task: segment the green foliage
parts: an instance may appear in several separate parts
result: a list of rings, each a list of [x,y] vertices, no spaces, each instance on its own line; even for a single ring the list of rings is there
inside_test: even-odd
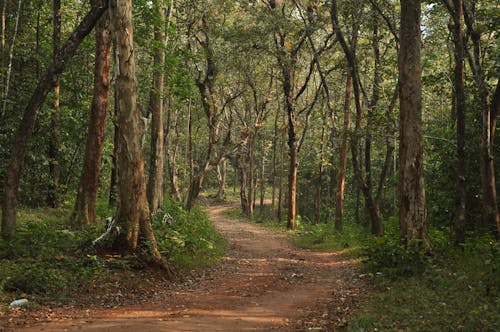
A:
[[[36,301],[63,300],[71,296],[76,290],[80,290],[105,277],[107,273],[103,260],[94,255],[90,242],[97,237],[99,230],[95,228],[91,228],[80,231],[69,230],[63,220],[68,211],[64,210],[40,210],[23,210],[19,219],[19,226],[16,238],[9,242],[0,239],[0,301],[6,301],[22,295]]]
[[[496,242],[483,238],[466,244],[463,250],[448,249],[446,253],[435,256],[432,260],[428,260],[425,271],[421,275],[404,276],[397,278],[386,278],[383,274],[374,279],[375,291],[368,302],[350,320],[349,331],[372,331],[376,329],[382,331],[495,331],[500,329],[500,294],[498,280],[500,280],[500,263],[499,246]]]
[[[153,223],[154,229],[160,250],[165,257],[177,268],[183,270],[188,270],[195,267],[208,265],[217,261],[225,250],[226,246],[225,240],[216,230],[208,219],[207,213],[196,206],[191,212],[187,212],[180,203],[167,200],[163,210],[158,212],[153,218]]]
[[[350,223],[344,226],[343,232],[339,232],[334,229],[333,223],[329,223],[327,224],[302,224],[298,231],[292,235],[292,239],[295,244],[303,248],[309,248],[319,250],[327,250],[358,249],[370,241],[371,237],[363,227],[359,225]]]

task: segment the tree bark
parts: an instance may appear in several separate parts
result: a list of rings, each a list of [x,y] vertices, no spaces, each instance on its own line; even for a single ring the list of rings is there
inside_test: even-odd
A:
[[[32,133],[38,113],[50,89],[54,86],[56,77],[62,73],[67,63],[75,53],[83,39],[90,33],[97,22],[107,8],[108,1],[104,0],[100,0],[97,4],[93,5],[90,11],[83,19],[60,50],[56,59],[49,67],[45,75],[39,82],[29,102],[24,111],[23,118],[15,136],[14,142],[7,171],[4,192],[4,198],[2,206],[2,235],[5,239],[9,239],[14,236],[16,228],[16,219],[17,197],[19,182],[26,153],[28,141]]]
[[[400,167],[398,188],[399,202],[400,242],[408,248],[421,245],[426,248],[430,248],[430,240],[427,234],[426,221],[423,152],[422,96],[420,52],[421,47],[420,30],[421,0],[401,0],[400,50],[398,60],[399,69],[400,111],[400,140],[399,163]]]
[[[114,92],[114,115],[113,124],[114,130],[113,143],[112,162],[112,166],[110,179],[110,183],[108,204],[111,208],[116,206],[117,192],[117,168],[118,146],[119,128],[117,124],[117,117],[119,112],[118,109],[119,108],[117,96],[117,89],[115,84],[113,94]],[[113,46],[115,50],[114,51],[114,55],[116,58],[116,46]]]
[[[8,99],[13,62],[14,55],[14,51],[15,43],[17,35],[22,3],[22,0],[18,0],[18,5],[16,17],[14,25],[14,30],[13,34],[12,41],[9,51],[9,61],[6,75],[4,91],[4,96],[2,109],[0,115],[0,124],[2,123],[6,112]],[[4,4],[2,14],[2,52],[5,47],[5,27],[6,5],[6,0],[4,0]]]
[[[463,0],[453,0],[453,11],[449,13],[452,15],[454,24],[450,28],[453,35],[454,49],[454,77],[453,81],[454,87],[454,112],[456,119],[457,147],[457,173],[455,199],[455,220],[454,224],[455,240],[455,245],[461,245],[465,243],[465,228],[466,224],[465,213],[466,209],[467,159],[465,147],[465,134],[466,126],[465,119],[466,107],[464,79],[464,58],[465,54],[463,41],[464,37],[463,28]]]
[[[143,129],[137,104],[137,86],[135,68],[132,9],[132,0],[110,0],[110,15],[114,41],[117,53],[116,81],[119,110],[117,121],[119,127],[117,168],[118,176],[118,202],[116,216],[116,223],[121,229],[114,244],[114,248],[123,253],[135,253],[140,241],[148,247],[148,258],[166,270],[170,277],[171,270],[167,262],[160,254],[151,224],[149,207],[147,199],[144,162],[141,139]]]
[[[280,166],[279,181],[278,198],[277,217],[281,222],[282,217],[283,201],[283,197],[284,187],[283,189],[284,181],[284,154],[285,138],[286,132],[283,127],[281,130],[280,151]],[[283,126],[284,124],[284,118],[283,120]],[[283,117],[285,116],[283,112]]]
[[[218,191],[215,197],[222,202],[225,198],[226,175],[227,165],[227,159],[223,158],[219,163],[217,166],[217,171]]]
[[[59,127],[60,95],[60,75],[57,75],[53,89],[54,97],[54,102],[52,107],[52,111],[50,116],[51,138],[48,149],[49,171],[51,177],[51,181],[49,184],[47,200],[48,205],[53,208],[57,208],[59,205],[59,187],[60,177],[59,154]],[[61,5],[61,0],[53,0],[53,61],[55,62],[60,47],[61,39],[61,20],[62,16]]]
[[[320,150],[319,161],[318,174],[315,187],[314,204],[314,214],[315,222],[318,223],[321,221],[321,206],[322,198],[321,200],[322,188],[323,177],[324,171],[325,147],[326,141],[326,135],[327,117],[329,116],[324,114],[322,121],[321,135]]]
[[[335,222],[335,230],[341,231],[343,227],[344,200],[345,194],[345,187],[347,163],[348,141],[348,133],[350,121],[350,111],[352,88],[352,76],[349,71],[346,80],[346,86],[344,102],[344,118],[342,139],[341,144],[339,158],[339,166],[337,182],[336,199]]]
[[[110,83],[110,71],[112,44],[109,26],[109,15],[104,14],[96,26],[96,51],[94,73],[94,89],[88,130],[86,147],[82,173],[79,184],[74,208],[70,218],[73,224],[83,226],[95,223],[96,217],[95,206],[101,169],[102,157],[104,144],[105,122],[108,110],[108,106]]]
[[[492,104],[491,97],[486,82],[481,62],[482,53],[481,50],[481,36],[474,26],[474,13],[471,12],[466,4],[463,5],[464,14],[464,18],[467,28],[467,34],[471,37],[473,49],[472,52],[468,51],[469,64],[475,80],[481,105],[482,115],[482,127],[480,153],[480,168],[482,191],[482,228],[487,229],[491,229],[498,237],[500,233],[500,217],[498,207],[495,176],[494,157],[493,149],[498,107],[494,101]]]
[[[165,34],[164,32],[165,18],[164,8],[156,1],[155,8],[158,20],[154,26],[154,34],[155,46],[154,53],[153,86],[150,92],[149,108],[152,115],[150,157],[149,174],[147,190],[151,213],[156,213],[163,203],[163,192],[164,148],[164,138],[163,103],[162,99],[164,94],[164,75],[163,73],[165,61]]]

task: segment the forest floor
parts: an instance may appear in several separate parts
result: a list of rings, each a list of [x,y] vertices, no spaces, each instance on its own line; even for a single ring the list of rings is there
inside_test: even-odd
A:
[[[289,242],[285,233],[280,233],[240,220],[227,219],[222,213],[235,205],[224,204],[208,206],[210,218],[229,243],[227,252],[216,265],[177,282],[170,284],[164,280],[157,281],[155,289],[142,292],[121,287],[101,289],[94,294],[83,295],[71,305],[58,308],[41,308],[35,311],[22,309],[14,310],[0,319],[0,331],[71,331],[75,330],[98,331],[305,331],[342,331],[347,324],[347,317],[367,296],[369,285],[362,279],[355,260],[341,251],[329,253],[298,249]],[[154,279],[156,275],[144,275],[144,279]]]

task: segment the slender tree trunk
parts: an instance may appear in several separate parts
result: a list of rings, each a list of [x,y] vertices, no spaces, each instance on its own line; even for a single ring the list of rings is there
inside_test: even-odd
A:
[[[469,11],[469,7],[464,3],[463,7],[464,18],[467,28],[467,34],[471,37],[473,49],[473,52],[468,51],[469,64],[473,73],[478,91],[482,112],[482,127],[480,153],[480,169],[482,189],[482,228],[487,229],[491,229],[498,237],[500,233],[500,218],[497,199],[494,163],[494,155],[493,151],[497,112],[498,105],[491,101],[481,62],[482,55],[481,50],[481,35],[474,27],[474,17],[475,13]]]
[[[278,220],[282,219],[283,197],[284,187],[283,189],[284,179],[284,157],[285,135],[285,130],[281,130],[280,152],[280,173],[279,180],[278,201],[277,216]]]
[[[55,62],[50,65],[45,75],[39,82],[24,112],[23,118],[16,134],[6,175],[6,180],[4,190],[4,198],[2,206],[2,236],[7,239],[11,238],[15,234],[16,222],[17,195],[21,173],[27,149],[28,141],[31,136],[39,110],[42,106],[49,91],[54,85],[56,77],[62,73],[67,63],[76,52],[81,42],[92,30],[96,23],[105,11],[107,7],[107,1],[102,0],[97,4],[92,6],[92,8],[68,39],[61,49]]]
[[[260,215],[262,216],[264,212],[265,189],[265,157],[264,148],[264,144],[262,141],[261,148],[261,165],[259,174],[260,192],[260,203],[259,201]]]
[[[2,55],[5,49],[6,41],[5,35],[6,33],[6,22],[7,4],[7,0],[3,0],[2,7],[1,26],[1,39]]]
[[[278,138],[279,136],[278,123],[279,111],[277,111],[275,115],[274,126],[273,148],[272,171],[272,193],[271,206],[272,214],[274,214],[275,210],[276,189],[277,181],[277,171],[276,167],[277,151]],[[278,106],[278,110],[280,109]]]
[[[122,228],[116,239],[115,248],[124,253],[136,252],[139,240],[144,241],[149,249],[148,257],[170,273],[169,265],[159,252],[151,224],[149,207],[147,199],[144,163],[141,140],[142,132],[140,115],[137,106],[137,86],[135,70],[134,48],[132,13],[132,0],[111,0],[110,5],[110,14],[112,31],[117,52],[117,71],[116,80],[119,111],[117,120],[120,128],[120,134],[118,139],[119,151],[117,162],[119,180],[118,185],[118,203],[116,215],[116,224]]]
[[[219,200],[224,200],[225,198],[226,175],[227,163],[227,159],[223,158],[219,163],[217,166],[217,173],[218,191],[215,197]]]
[[[60,95],[60,76],[58,75],[55,79],[55,84],[53,88],[54,97],[55,97],[52,108],[50,125],[51,129],[51,139],[49,143],[48,153],[49,163],[49,172],[51,177],[51,181],[49,184],[47,200],[48,205],[53,208],[57,208],[59,205],[59,187],[60,177],[59,154],[59,127]],[[61,4],[61,0],[53,0],[53,61],[55,62],[60,47],[61,39],[61,16],[62,18]]]
[[[150,93],[149,109],[152,115],[151,140],[150,155],[150,165],[147,190],[151,213],[156,213],[163,203],[163,181],[164,159],[164,138],[163,103],[162,99],[164,94],[164,75],[163,73],[165,61],[165,35],[164,31],[165,19],[165,12],[160,4],[156,2],[155,7],[158,21],[154,25],[154,39],[156,43],[154,53],[153,86]]]
[[[398,193],[399,191],[399,206],[400,240],[407,247],[417,246],[421,242],[424,247],[430,248],[430,241],[427,234],[426,222],[425,195],[423,160],[423,137],[421,83],[420,42],[420,26],[421,4],[420,0],[401,0],[401,15],[399,64],[400,114],[400,144],[399,163],[400,167]]]
[[[315,222],[318,223],[321,221],[321,202],[322,186],[324,169],[325,149],[326,139],[326,135],[327,115],[323,115],[323,120],[321,134],[321,143],[320,150],[318,174],[317,181],[315,187],[314,211],[315,218]]]
[[[348,133],[350,121],[350,111],[352,88],[352,77],[350,73],[347,73],[344,103],[344,118],[342,139],[341,144],[339,158],[339,166],[337,182],[336,199],[335,222],[335,230],[341,231],[343,227],[344,200],[345,194],[345,187],[347,163],[348,141]]]
[[[71,220],[74,224],[83,226],[95,223],[96,215],[95,206],[101,169],[102,156],[104,144],[105,122],[108,110],[108,104],[110,84],[110,71],[112,44],[109,27],[109,15],[105,14],[96,26],[96,52],[94,72],[94,90],[87,136],[87,141],[82,173],[79,184],[74,208],[71,216]]]
[[[248,204],[247,213],[250,218],[254,215],[255,197],[255,190],[254,167],[254,151],[255,137],[255,133],[250,134],[248,149],[248,170],[247,168],[248,173],[247,177],[248,181]]]
[[[2,123],[6,112],[11,78],[13,62],[14,54],[14,50],[18,29],[20,14],[21,12],[22,0],[18,0],[18,5],[17,12],[14,25],[14,30],[13,34],[12,41],[9,51],[9,60],[5,82],[4,92],[4,96],[2,109],[0,115],[0,124]],[[2,51],[5,47],[5,26],[6,4],[6,0],[4,0],[4,6],[2,15]]]
[[[466,187],[467,165],[467,158],[465,148],[465,132],[466,128],[465,119],[466,108],[464,78],[464,49],[463,40],[464,36],[463,31],[463,0],[453,0],[454,8],[454,12],[450,14],[454,16],[454,24],[451,29],[453,34],[454,48],[454,59],[455,63],[454,72],[454,101],[456,121],[457,139],[457,168],[455,218],[454,230],[455,232],[455,244],[460,245],[465,243],[465,230],[466,222],[465,218],[466,204]]]
[[[119,113],[119,106],[117,96],[117,89],[115,84],[114,91],[114,117],[113,121],[114,127],[113,148],[112,159],[112,165],[110,181],[109,198],[108,203],[110,207],[116,207],[117,191],[117,180],[118,176],[117,171],[118,146],[119,128],[116,120]],[[116,50],[113,52],[116,58]],[[117,48],[114,46],[115,50]]]
[[[191,103],[191,99],[189,99],[188,112],[188,151],[189,173],[189,182],[190,184],[193,180],[194,174],[194,167],[193,150],[192,129],[192,116]]]

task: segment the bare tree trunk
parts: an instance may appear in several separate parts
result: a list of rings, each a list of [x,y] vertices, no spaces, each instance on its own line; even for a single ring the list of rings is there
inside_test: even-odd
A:
[[[5,82],[4,93],[3,106],[0,115],[0,124],[2,123],[6,112],[9,92],[12,69],[14,54],[14,48],[17,35],[20,15],[21,12],[22,0],[18,0],[18,5],[13,34],[12,41],[9,52],[9,60]],[[5,47],[5,26],[6,4],[6,0],[4,0],[4,5],[2,15],[2,51]]]
[[[1,39],[2,55],[5,49],[6,40],[5,36],[6,30],[6,14],[7,4],[7,0],[4,0],[2,6],[1,26]]]
[[[260,215],[263,215],[264,211],[265,191],[266,187],[265,174],[265,160],[264,145],[262,141],[261,148],[262,153],[261,160],[261,164],[259,180],[260,186],[260,200],[259,204],[260,210]]]
[[[250,135],[248,147],[248,170],[247,168],[248,173],[247,177],[248,181],[248,204],[247,213],[249,217],[252,217],[254,213],[255,199],[255,190],[254,167],[254,151],[255,137],[255,133],[251,133]]]
[[[460,245],[465,243],[465,230],[466,222],[465,218],[466,204],[466,194],[467,158],[465,148],[465,116],[466,108],[464,78],[464,60],[465,54],[464,50],[463,15],[463,0],[453,0],[453,6],[448,2],[450,14],[453,19],[453,24],[448,25],[453,35],[454,49],[454,87],[452,105],[453,103],[453,113],[456,120],[457,142],[457,173],[455,197],[455,221],[454,225],[455,239],[455,244]]]
[[[51,177],[51,181],[49,184],[47,200],[48,205],[53,208],[57,208],[59,205],[59,187],[60,177],[59,154],[59,128],[60,94],[60,77],[58,74],[55,80],[55,84],[53,88],[53,92],[55,97],[52,109],[50,125],[51,129],[51,139],[49,143],[48,153],[49,163],[49,172]],[[55,62],[60,47],[61,37],[61,19],[62,13],[60,0],[53,0],[53,61]]]
[[[113,121],[114,127],[113,150],[112,157],[112,165],[110,181],[109,196],[108,205],[111,207],[115,207],[116,203],[117,195],[117,180],[118,176],[117,171],[118,144],[119,130],[116,119],[119,113],[118,108],[119,108],[117,96],[117,89],[115,84],[114,91],[114,117]],[[115,49],[114,54],[116,58],[116,46]]]
[[[227,163],[227,159],[223,158],[219,163],[217,166],[217,173],[218,191],[215,197],[219,200],[224,200],[225,198],[226,175]]]
[[[76,52],[81,42],[92,30],[96,23],[105,11],[108,3],[106,0],[100,0],[98,4],[94,5],[90,11],[83,19],[61,49],[55,62],[50,65],[45,75],[39,82],[24,112],[23,118],[16,134],[6,175],[6,180],[4,190],[4,198],[2,208],[2,236],[7,239],[15,235],[16,221],[17,195],[21,173],[27,149],[28,140],[31,136],[39,110],[42,106],[49,91],[54,85],[55,79],[64,69],[67,62]]]
[[[473,52],[468,51],[468,59],[477,87],[481,104],[482,114],[482,128],[480,152],[480,170],[483,196],[482,197],[482,210],[483,217],[482,228],[491,229],[498,238],[500,231],[500,218],[497,199],[493,151],[497,112],[498,105],[490,100],[491,97],[487,86],[481,62],[481,35],[474,27],[474,14],[465,3],[463,7],[464,13],[464,18],[467,28],[467,34],[471,37],[473,49]],[[498,90],[498,85],[495,97]]]
[[[284,189],[283,190],[284,178],[284,156],[285,134],[285,130],[281,130],[280,152],[280,169],[279,182],[278,201],[277,216],[278,220],[282,220],[283,195]]]
[[[153,84],[150,94],[149,108],[152,115],[150,158],[150,165],[147,190],[151,213],[156,213],[163,203],[163,196],[164,192],[163,187],[164,153],[164,138],[163,103],[162,99],[164,94],[164,78],[163,69],[165,62],[165,35],[164,31],[165,17],[165,12],[160,4],[156,2],[155,7],[158,21],[154,25],[154,39],[156,43],[154,51]]]
[[[119,152],[117,160],[118,178],[118,203],[116,215],[116,224],[122,228],[114,244],[115,248],[124,253],[136,252],[139,240],[144,241],[149,249],[148,257],[170,274],[171,270],[167,262],[161,255],[157,247],[157,243],[152,228],[149,207],[147,199],[145,173],[141,139],[142,133],[140,114],[137,105],[137,87],[135,69],[132,12],[132,0],[111,0],[110,8],[111,25],[117,52],[117,71],[116,76],[117,94],[119,106],[118,123],[120,134],[118,138]]]
[[[346,86],[344,104],[344,118],[342,139],[341,144],[339,158],[339,166],[337,182],[336,199],[335,222],[335,229],[341,231],[343,225],[344,199],[346,175],[347,163],[348,141],[348,134],[350,119],[350,109],[352,89],[352,77],[349,71],[346,80]]]
[[[95,206],[101,169],[101,165],[104,142],[105,124],[105,120],[107,115],[110,84],[110,70],[112,43],[109,28],[109,16],[105,14],[96,26],[96,52],[94,72],[94,90],[89,124],[88,128],[87,141],[82,173],[79,183],[75,205],[72,214],[70,218],[75,225],[85,225],[94,224],[96,217]]]
[[[319,165],[317,181],[315,187],[314,209],[315,221],[318,224],[321,220],[321,204],[322,184],[323,180],[325,152],[326,136],[327,115],[323,115],[323,120],[321,134],[321,144],[320,148]]]
[[[276,161],[278,138],[279,137],[278,122],[279,111],[277,111],[275,116],[274,125],[273,149],[272,170],[272,191],[271,208],[273,215],[275,211],[275,209],[276,189],[277,181],[277,176]],[[280,109],[278,106],[278,110]]]
[[[430,248],[430,240],[427,234],[426,221],[424,176],[423,166],[423,136],[421,87],[420,38],[420,26],[421,4],[420,0],[401,0],[400,48],[398,61],[399,69],[400,111],[400,144],[399,163],[400,167],[398,193],[399,191],[399,208],[400,236],[401,243],[408,247],[417,246],[421,242],[424,247]]]

